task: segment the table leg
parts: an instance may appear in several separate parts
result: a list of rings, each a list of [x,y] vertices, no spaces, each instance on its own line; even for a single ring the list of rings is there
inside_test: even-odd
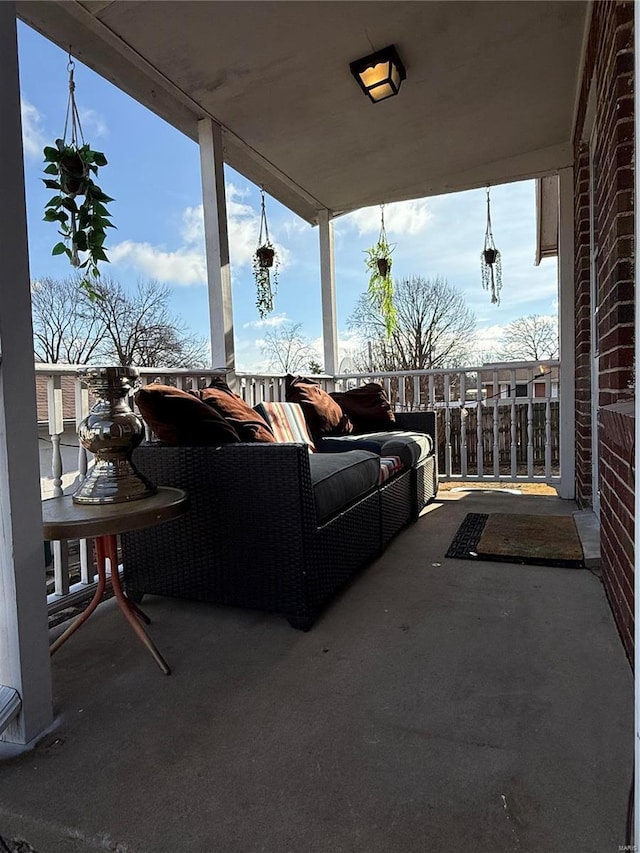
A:
[[[97,607],[101,600],[105,590],[106,580],[105,564],[98,554],[97,560],[98,580],[97,588],[91,601],[87,607],[74,621],[50,646],[50,655],[53,655],[70,636],[84,623]]]
[[[127,598],[122,588],[118,572],[117,551],[117,538],[114,534],[96,538],[96,547],[100,542],[100,550],[103,550],[104,557],[109,558],[111,569],[111,582],[118,605],[129,623],[141,641],[147,648],[164,674],[169,675],[171,671],[168,665],[136,617],[144,619],[148,625],[149,620],[136,605]]]

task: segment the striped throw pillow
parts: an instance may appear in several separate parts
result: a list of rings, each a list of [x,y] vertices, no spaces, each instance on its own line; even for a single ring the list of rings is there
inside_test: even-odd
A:
[[[379,485],[381,485],[392,477],[394,474],[403,469],[403,464],[400,457],[394,456],[380,457],[380,466]]]
[[[276,442],[283,443],[289,442],[306,443],[311,452],[315,452],[315,446],[309,433],[303,411],[300,404],[281,402],[266,402],[256,405],[255,409],[271,426]]]

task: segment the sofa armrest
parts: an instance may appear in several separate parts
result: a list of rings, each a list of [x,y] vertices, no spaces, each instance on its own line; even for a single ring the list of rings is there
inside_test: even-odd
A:
[[[408,412],[395,412],[396,427],[400,430],[424,433],[430,435],[433,441],[434,447],[436,447],[436,423],[435,412],[429,411],[412,411]]]

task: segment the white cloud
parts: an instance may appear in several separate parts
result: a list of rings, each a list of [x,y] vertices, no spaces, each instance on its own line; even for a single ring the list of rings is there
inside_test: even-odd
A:
[[[168,281],[181,285],[200,284],[206,282],[206,268],[204,254],[200,251],[183,248],[176,251],[167,251],[147,243],[136,243],[132,241],[125,241],[112,247],[109,252],[110,261],[114,264],[121,264],[135,269],[152,278],[164,281]]]
[[[260,329],[277,327],[291,321],[285,312],[281,314],[247,322],[243,324],[242,328],[247,329]]]
[[[203,284],[207,282],[204,239],[204,223],[203,204],[188,207],[183,211],[180,235],[183,245],[174,250],[148,243],[123,242],[111,248],[110,257],[112,263],[121,263],[152,277],[182,285]],[[253,207],[239,200],[246,194],[231,184],[227,184],[228,229],[231,267],[240,268],[250,266],[258,242],[260,215]],[[280,258],[280,268],[286,267],[290,259],[290,252],[279,243],[274,243]]]
[[[386,230],[389,236],[393,234],[406,235],[417,235],[425,232],[433,218],[429,199],[420,199],[402,202],[395,202],[384,206],[384,217]],[[359,236],[367,234],[380,232],[381,218],[380,208],[376,206],[361,209],[347,215],[339,220],[341,227],[355,228]]]
[[[33,159],[42,159],[42,151],[46,144],[46,138],[41,123],[41,117],[36,107],[23,98],[21,104],[22,131],[23,147],[26,156]]]
[[[91,108],[79,110],[80,116],[80,121],[84,135],[87,139],[94,138],[99,138],[107,136],[109,132],[106,122],[103,116],[95,110]]]

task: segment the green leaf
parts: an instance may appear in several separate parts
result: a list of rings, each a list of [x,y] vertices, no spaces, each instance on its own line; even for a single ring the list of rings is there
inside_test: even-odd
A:
[[[59,194],[51,198],[45,205],[45,209],[52,207],[57,207],[62,203],[62,198]]]
[[[63,139],[59,138],[55,140],[55,143],[59,151],[62,152],[65,148],[66,147]]]
[[[47,189],[50,189],[61,190],[61,186],[60,186],[59,182],[48,179],[42,179],[44,184]]]
[[[83,231],[77,231],[73,239],[74,244],[79,251],[87,251],[88,249],[87,234]]]
[[[101,167],[107,165],[108,161],[104,154],[101,152],[93,152],[93,161],[96,165]]]
[[[94,206],[94,214],[97,214],[101,216],[108,216],[110,215],[106,207],[102,204],[98,202]]]
[[[104,261],[108,262],[108,258],[103,249],[99,247],[97,247],[92,250],[91,254],[94,261]]]
[[[60,155],[60,153],[57,149],[50,146],[46,146],[43,151],[45,161],[52,162],[58,162]]]
[[[56,175],[60,174],[59,173],[59,169],[56,163],[51,162],[47,167],[43,170],[45,174]]]
[[[60,255],[65,253],[68,251],[66,245],[62,242],[58,242],[53,248],[52,255]]]
[[[58,221],[58,217],[57,212],[53,208],[45,209],[44,221],[55,222],[53,221]]]
[[[78,213],[78,208],[74,200],[70,198],[66,197],[61,199],[61,203],[63,207],[73,213]]]
[[[94,186],[91,190],[91,195],[93,199],[97,201],[107,203],[115,200],[101,191],[99,187]]]

